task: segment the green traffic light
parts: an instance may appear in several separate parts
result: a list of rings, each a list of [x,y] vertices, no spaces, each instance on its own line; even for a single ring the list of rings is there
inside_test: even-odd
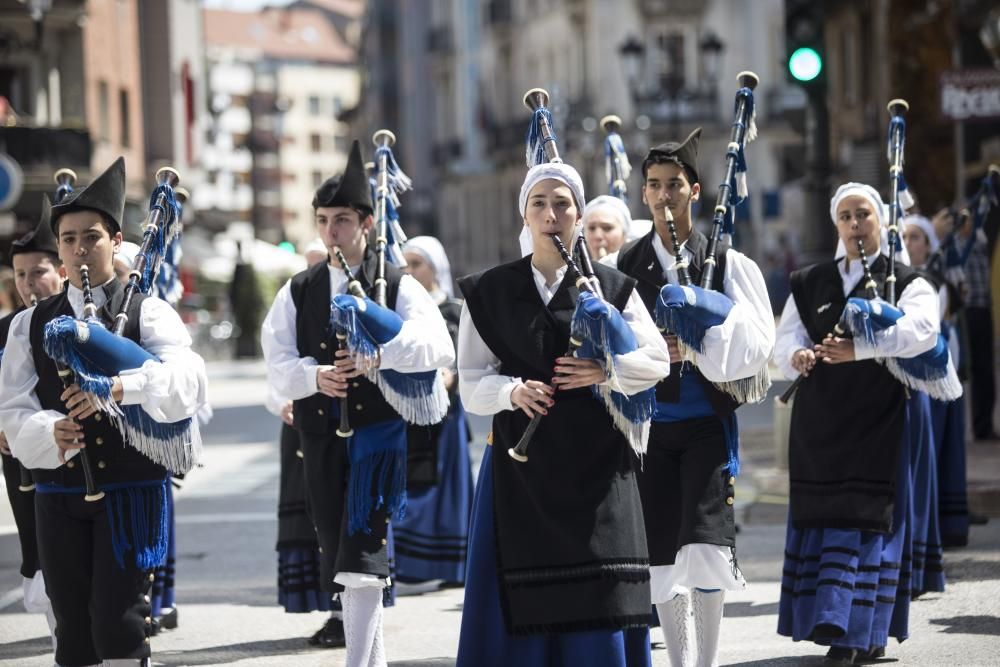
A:
[[[789,58],[788,63],[789,71],[796,80],[804,82],[808,82],[813,80],[818,77],[822,69],[823,64],[822,59],[817,51],[808,47],[803,47],[794,51]]]
[[[287,241],[283,241],[278,244],[279,248],[286,251],[291,253],[295,253],[295,245]]]

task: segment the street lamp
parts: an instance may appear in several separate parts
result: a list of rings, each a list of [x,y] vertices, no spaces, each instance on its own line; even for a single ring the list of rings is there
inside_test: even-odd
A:
[[[618,50],[625,73],[627,83],[634,102],[637,106],[640,98],[641,78],[646,50],[644,44],[631,34],[620,46]]]
[[[711,91],[715,91],[715,84],[718,82],[721,59],[721,55],[725,48],[724,44],[714,32],[708,31],[703,37],[699,44],[699,49],[702,55],[703,69],[704,75]]]

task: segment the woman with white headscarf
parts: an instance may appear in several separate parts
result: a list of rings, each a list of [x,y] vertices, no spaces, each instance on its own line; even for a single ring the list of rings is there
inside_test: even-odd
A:
[[[631,215],[625,202],[618,198],[608,195],[600,195],[587,203],[582,215],[583,231],[591,254],[595,259],[600,259],[619,250],[630,239]]]
[[[650,608],[648,558],[637,482],[638,458],[591,389],[608,381],[605,369],[595,360],[564,356],[579,288],[565,278],[567,269],[551,238],[557,235],[568,248],[580,230],[581,209],[585,201],[580,175],[565,163],[546,163],[530,168],[519,195],[524,257],[458,281],[466,300],[462,310],[458,349],[459,388],[466,408],[476,414],[493,415],[492,431],[482,464],[474,502],[468,571],[457,665],[461,667],[515,665],[594,665],[628,667],[650,665],[648,624]],[[634,289],[634,280],[599,264],[595,268],[606,297],[636,340],[636,350],[612,358],[621,393],[631,396],[650,388],[670,371],[666,346]],[[506,455],[536,413],[543,415],[532,440],[529,461],[521,463]]]
[[[827,661],[842,664],[883,656],[890,636],[906,639],[912,562],[920,557],[913,541],[911,462],[915,442],[926,442],[927,396],[918,392],[908,399],[906,390],[874,356],[914,357],[934,347],[938,333],[937,297],[934,287],[908,266],[896,264],[898,307],[904,314],[895,325],[877,334],[877,348],[861,338],[843,338],[832,334],[849,297],[865,296],[867,279],[860,259],[859,242],[863,246],[878,293],[884,294],[888,249],[882,239],[884,206],[877,192],[867,185],[848,183],[838,189],[831,202],[831,213],[844,253],[836,259],[794,272],[791,277],[792,295],[788,298],[779,323],[774,358],[779,369],[789,378],[806,375],[794,399],[789,446],[790,503],[779,613],[779,634],[830,646]]]
[[[473,488],[472,472],[468,449],[469,433],[466,414],[457,393],[456,376],[453,369],[442,369],[451,399],[449,413],[442,423],[428,427],[412,426],[408,427],[408,498],[404,519],[394,522],[396,578],[397,583],[436,582],[464,584]],[[461,303],[454,299],[449,260],[441,243],[434,237],[419,236],[408,239],[403,248],[408,273],[420,282],[438,305],[453,340],[457,341]]]

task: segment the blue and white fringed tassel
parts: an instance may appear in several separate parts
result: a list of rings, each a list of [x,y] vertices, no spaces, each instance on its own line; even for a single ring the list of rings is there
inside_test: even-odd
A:
[[[406,267],[406,261],[401,247],[407,242],[407,237],[402,229],[398,212],[397,205],[393,203],[394,198],[397,202],[399,199],[393,196],[386,199],[386,241],[387,259],[394,265],[398,267]]]
[[[576,354],[577,357],[595,359],[602,363],[608,380],[605,384],[592,386],[593,393],[606,407],[616,428],[623,434],[634,451],[641,456],[646,452],[650,421],[656,408],[655,389],[651,388],[630,396],[623,391],[617,374],[615,357],[637,350],[638,345],[633,333],[616,309],[591,293],[583,292],[579,296],[571,323],[571,336],[582,343]]]
[[[377,148],[375,154],[375,166],[379,165],[384,154],[386,161],[387,181],[390,190],[398,195],[410,190],[413,186],[412,181],[402,170],[399,166],[390,147],[384,145]],[[395,204],[398,206],[398,199]]]
[[[545,149],[546,141],[556,141],[554,129],[548,140],[544,139],[541,129],[543,119],[550,128],[554,128],[551,112],[545,107],[537,107],[533,113],[526,138],[526,162],[528,168],[549,162]]]
[[[350,465],[350,475],[348,487],[348,535],[359,533],[371,534],[371,512],[384,507],[390,520],[404,518],[407,501],[406,486],[407,447],[405,422],[398,420],[392,420],[357,429],[347,442]]]
[[[150,200],[149,210],[159,209],[161,213],[159,228],[153,237],[143,274],[140,278],[139,289],[144,294],[151,294],[153,289],[161,262],[167,247],[178,232],[178,223],[180,219],[179,206],[172,188],[166,185],[161,185],[153,190]],[[165,206],[159,206],[158,201],[161,194],[165,197]]]
[[[841,320],[856,339],[863,340],[875,350],[875,359],[884,365],[893,376],[908,388],[926,393],[932,398],[943,401],[953,401],[962,395],[962,386],[952,361],[945,338],[939,333],[933,348],[915,357],[908,358],[884,357],[879,354],[879,338],[877,333],[891,327],[903,316],[903,312],[880,299],[870,300],[854,297],[849,299]]]
[[[148,361],[159,362],[157,358],[130,339],[113,335],[97,320],[81,321],[69,316],[61,316],[44,325],[43,349],[50,358],[69,367],[75,373],[75,380],[95,408],[107,414],[128,444],[153,461],[176,474],[185,474],[192,469],[200,457],[201,444],[196,421],[189,418],[171,423],[158,422],[138,405],[120,406],[112,397],[113,376],[140,368]]]
[[[165,562],[169,542],[167,488],[168,479],[143,482],[131,482],[126,486],[112,485],[104,488],[107,499],[106,503],[113,553],[120,568],[124,568],[125,556],[128,551],[132,551],[136,568],[142,571],[153,570]]]
[[[377,386],[388,404],[408,423],[426,425],[438,423],[446,416],[450,404],[447,391],[437,370],[411,373],[405,373],[389,369],[383,370],[375,368],[381,346],[394,338],[402,328],[402,319],[392,310],[379,306],[369,299],[361,300],[349,295],[338,295],[332,300],[331,325],[333,329],[346,334],[347,347],[358,368],[365,370],[366,377]]]
[[[694,286],[684,286],[669,284],[663,287],[657,300],[654,316],[659,330],[676,335],[681,345],[684,360],[696,363],[696,354],[704,354],[704,338],[709,328],[723,324],[734,305],[731,299],[723,293]],[[753,376],[724,382],[713,382],[716,387],[740,403],[758,403],[764,400],[771,385],[768,369],[766,365]]]
[[[604,142],[606,177],[608,181],[609,192],[614,196],[624,199],[625,185],[631,174],[631,165],[621,137],[617,132],[610,132],[606,137]],[[620,182],[615,179],[616,175],[612,165],[616,158],[618,162]]]

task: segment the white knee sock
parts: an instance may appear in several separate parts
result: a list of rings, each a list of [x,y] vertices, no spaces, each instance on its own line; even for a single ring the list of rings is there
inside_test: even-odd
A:
[[[656,605],[670,661],[671,667],[695,667],[696,647],[694,643],[694,626],[690,607],[691,595],[685,594],[676,596],[667,602]]]
[[[696,589],[692,591],[692,605],[697,645],[698,658],[697,663],[698,667],[715,667],[719,664],[717,656],[721,621],[723,616],[725,591],[720,591],[707,592]]]
[[[386,667],[387,663],[383,644],[382,624],[382,589],[375,587],[346,588],[341,595],[347,654],[346,659],[346,667]]]

